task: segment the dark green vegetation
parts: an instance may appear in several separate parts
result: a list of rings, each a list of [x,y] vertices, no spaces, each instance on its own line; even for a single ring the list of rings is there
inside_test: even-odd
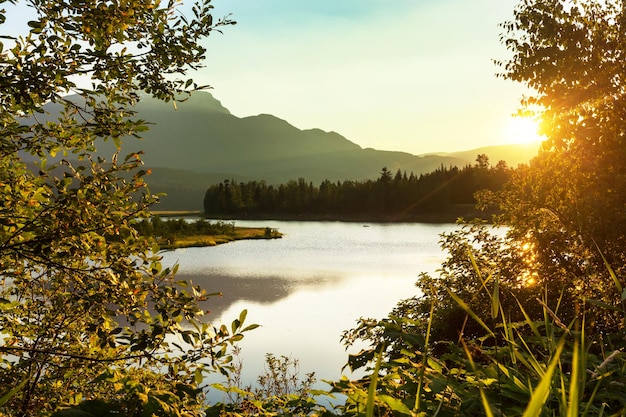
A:
[[[124,152],[145,151],[142,160],[152,173],[145,178],[152,193],[167,193],[160,200],[159,209],[164,210],[201,210],[203,197],[208,186],[228,179],[238,183],[262,179],[275,186],[301,177],[316,184],[325,181],[363,181],[376,179],[383,165],[393,172],[399,169],[419,175],[431,172],[442,166],[463,166],[473,163],[477,153],[487,153],[494,161],[505,160],[511,167],[528,160],[537,153],[538,145],[514,145],[479,149],[468,153],[416,156],[409,153],[364,149],[338,134],[317,129],[301,130],[274,116],[268,114],[241,118],[232,114],[207,92],[198,92],[184,102],[178,104],[175,112],[171,103],[166,103],[144,96],[134,108],[139,118],[157,123],[149,126],[150,130],[141,134],[146,139],[139,142],[130,137],[124,141]],[[98,143],[98,155],[109,159],[115,150],[111,143]],[[60,106],[48,105],[47,109],[53,114],[58,113]]]
[[[147,128],[132,110],[141,91],[167,101],[197,87],[192,80],[181,79],[189,69],[196,68],[206,56],[198,41],[231,21],[212,19],[209,0],[196,4],[193,12],[183,18],[173,0],[169,5],[147,0],[131,0],[122,2],[42,1],[19,3],[34,15],[20,38],[3,37],[0,46],[0,266],[0,416],[98,415],[143,416],[203,416],[204,398],[200,383],[207,372],[226,372],[229,362],[228,349],[245,333],[245,310],[229,327],[209,325],[199,304],[210,294],[188,282],[174,279],[176,270],[162,267],[155,239],[138,234],[133,225],[136,220],[150,217],[149,208],[157,199],[146,190],[140,153],[113,153],[104,158],[96,154],[95,144],[104,141],[120,146],[124,138],[140,135]],[[0,25],[7,21],[18,22],[24,10],[5,3],[0,11]],[[55,115],[45,115],[44,105],[53,103],[63,109]],[[81,105],[63,98],[69,91],[81,96]],[[88,87],[80,88],[74,83],[83,82]]]
[[[207,217],[306,219],[402,221],[444,221],[453,222],[459,217],[471,217],[482,214],[475,210],[475,194],[479,191],[499,191],[510,177],[512,171],[503,160],[494,167],[489,166],[488,157],[479,154],[476,164],[459,169],[441,167],[430,173],[418,176],[398,170],[394,175],[384,167],[378,180],[332,182],[326,179],[317,187],[303,179],[293,180],[275,187],[263,181],[254,181],[238,184],[234,181],[227,181],[211,186],[206,192],[204,200],[205,213]]]
[[[281,234],[276,229],[266,228],[237,227],[234,222],[210,222],[200,218],[194,222],[188,222],[183,219],[170,219],[162,220],[159,216],[155,216],[150,219],[144,219],[132,225],[141,235],[155,237],[161,249],[173,249],[185,247],[212,246],[237,240],[252,239],[269,239],[280,238]]]

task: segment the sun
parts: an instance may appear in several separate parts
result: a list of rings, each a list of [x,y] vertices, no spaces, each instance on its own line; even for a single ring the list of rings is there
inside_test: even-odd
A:
[[[508,143],[517,144],[529,144],[543,141],[543,137],[539,133],[539,128],[537,122],[531,118],[519,116],[515,116],[508,120],[506,128],[506,138]]]

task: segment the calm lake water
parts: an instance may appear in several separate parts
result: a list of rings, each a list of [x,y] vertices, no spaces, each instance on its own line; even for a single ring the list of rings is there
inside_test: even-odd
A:
[[[418,294],[414,284],[420,272],[434,272],[445,257],[438,244],[440,234],[457,229],[455,224],[423,224],[419,223],[391,224],[327,222],[235,221],[237,226],[272,227],[283,233],[283,239],[240,241],[214,247],[181,249],[164,253],[164,266],[179,262],[178,278],[191,280],[211,292],[222,292],[224,296],[211,298],[207,306],[215,324],[230,323],[244,309],[248,310],[248,324],[256,323],[262,326],[248,333],[241,343],[244,381],[253,384],[263,371],[265,354],[285,355],[299,360],[301,376],[314,371],[318,381],[339,379],[349,354],[339,340],[343,331],[354,327],[360,317],[384,318],[399,300]],[[209,401],[226,399],[221,392],[210,392]],[[215,375],[215,382],[222,381],[222,377]],[[326,384],[320,382],[319,387],[328,388]]]

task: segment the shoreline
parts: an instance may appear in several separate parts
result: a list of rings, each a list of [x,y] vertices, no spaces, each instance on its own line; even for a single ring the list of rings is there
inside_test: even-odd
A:
[[[398,223],[457,223],[460,219],[469,220],[476,218],[490,222],[494,213],[479,211],[472,205],[461,205],[444,209],[438,212],[413,213],[413,214],[400,213],[391,215],[368,214],[352,215],[339,215],[335,213],[321,214],[305,213],[291,214],[258,213],[252,214],[240,213],[236,214],[212,213],[201,213],[202,218],[228,221],[233,220],[257,220],[261,221],[265,220],[286,221],[330,221],[353,222]]]
[[[209,247],[236,241],[241,240],[265,240],[278,239],[282,238],[282,234],[275,229],[259,227],[242,227],[236,226],[234,229],[234,234],[230,235],[223,234],[219,235],[193,235],[181,237],[175,237],[166,241],[159,242],[161,250],[170,250],[194,247]]]

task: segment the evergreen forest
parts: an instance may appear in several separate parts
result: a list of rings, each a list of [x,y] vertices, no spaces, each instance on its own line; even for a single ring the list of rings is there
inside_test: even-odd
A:
[[[350,180],[333,182],[326,180],[316,186],[302,178],[275,186],[262,181],[237,182],[227,180],[209,187],[204,197],[204,212],[207,217],[247,218],[245,217],[339,219],[401,221],[425,219],[456,221],[455,214],[481,214],[473,209],[476,204],[475,193],[499,191],[510,178],[512,171],[503,160],[494,167],[490,166],[488,155],[479,154],[474,165],[468,165],[462,168],[442,166],[435,171],[417,176],[412,172],[408,174],[399,170],[394,174],[385,167],[381,169],[380,177],[375,180],[357,181]]]

